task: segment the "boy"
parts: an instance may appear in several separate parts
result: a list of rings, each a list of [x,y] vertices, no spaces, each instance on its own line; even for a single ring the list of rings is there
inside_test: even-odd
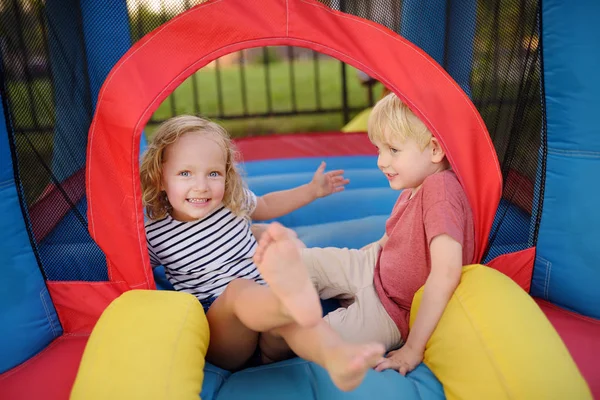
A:
[[[472,213],[466,196],[457,178],[451,169],[441,145],[425,126],[392,92],[376,104],[369,119],[369,137],[379,151],[378,166],[387,177],[392,188],[396,190],[404,190],[398,199],[386,224],[385,233],[381,239],[360,250],[328,248],[303,249],[301,259],[322,299],[334,297],[352,301],[348,307],[338,309],[325,316],[322,323],[327,324],[343,339],[349,342],[381,342],[389,352],[386,358],[381,358],[375,370],[394,369],[404,375],[412,370],[422,361],[425,347],[460,279],[462,266],[474,262],[474,231]],[[254,259],[259,266],[272,246],[279,244],[284,236],[280,226],[275,226],[263,235]],[[260,344],[264,359],[281,359],[285,353],[285,346],[266,334]],[[408,326],[409,314],[414,294],[422,285],[426,285],[419,313],[409,334]],[[270,265],[276,263],[271,256]]]

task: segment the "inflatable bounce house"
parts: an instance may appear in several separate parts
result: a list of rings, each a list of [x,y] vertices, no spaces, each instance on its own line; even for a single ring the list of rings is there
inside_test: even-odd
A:
[[[0,232],[2,276],[0,280],[0,399],[192,398],[215,399],[577,399],[600,398],[600,212],[598,205],[600,162],[600,129],[596,120],[600,106],[600,80],[596,75],[600,59],[600,3],[592,0],[421,1],[257,0],[162,1],[179,15],[161,22],[141,39],[131,40],[128,2],[71,0],[15,1],[0,6],[1,105],[0,120]],[[426,348],[424,363],[405,377],[394,371],[370,371],[355,391],[339,392],[322,368],[299,358],[230,372],[204,362],[210,330],[198,301],[190,295],[171,290],[160,270],[151,271],[146,245],[139,176],[139,159],[145,126],[158,106],[188,77],[217,58],[241,50],[266,46],[296,46],[331,56],[368,74],[404,100],[441,142],[474,210],[477,265],[466,266],[459,286]],[[358,248],[380,237],[398,193],[391,190],[376,166],[376,155],[364,132],[327,132],[310,134],[263,136],[238,140],[250,188],[259,194],[307,181],[322,159],[332,168],[344,168],[351,182],[344,192],[322,199],[280,219],[309,246],[341,246]],[[413,301],[411,319],[418,313],[420,292]]]

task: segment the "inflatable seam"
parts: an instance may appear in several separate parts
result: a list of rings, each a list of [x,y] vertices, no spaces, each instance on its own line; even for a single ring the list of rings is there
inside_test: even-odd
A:
[[[455,292],[455,296],[458,303],[463,310],[473,329],[479,339],[481,346],[484,350],[490,362],[490,364],[496,372],[499,381],[503,385],[504,389],[507,394],[509,399],[514,399],[515,397],[511,394],[509,386],[505,378],[500,369],[496,364],[494,357],[491,355],[489,347],[487,346],[482,334],[474,322],[474,318],[470,314],[468,308],[464,304],[459,293]]]
[[[0,189],[4,189],[9,188],[14,186],[14,180],[11,178],[8,179],[2,182],[0,182]]]
[[[547,152],[548,154],[552,154],[565,156],[584,157],[600,158],[600,151],[590,151],[578,150],[562,149],[552,148],[548,147]]]
[[[45,311],[46,316],[50,325],[50,327],[52,331],[53,337],[55,337],[59,336],[58,330],[55,327],[55,325],[53,321],[52,315],[46,301],[45,296],[47,292],[46,288],[42,288],[39,294],[41,301]]]
[[[178,327],[178,331],[177,338],[174,343],[173,350],[171,353],[171,358],[168,369],[167,368],[169,378],[166,383],[165,390],[165,399],[169,399],[170,389],[170,385],[172,381],[170,378],[173,373],[175,362],[174,358],[177,353],[176,349],[179,344],[184,327],[185,323],[189,318],[191,307],[193,303],[188,301],[189,304],[184,316],[181,321]]]
[[[539,262],[545,265],[545,270],[544,285],[543,289],[544,297],[545,299],[549,299],[549,290],[551,275],[552,263],[548,260],[538,255],[537,258]]]
[[[48,344],[45,348],[19,365],[7,371],[0,375],[0,381],[9,377],[15,374],[25,368],[39,358],[45,353],[56,346],[58,342],[63,340],[63,337],[61,336]]]

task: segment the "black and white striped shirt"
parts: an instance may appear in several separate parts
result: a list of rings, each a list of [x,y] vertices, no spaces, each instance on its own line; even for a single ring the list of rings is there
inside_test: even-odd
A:
[[[160,220],[147,222],[145,228],[148,248],[152,267],[164,265],[166,276],[176,290],[191,293],[200,300],[220,295],[231,280],[238,278],[251,279],[259,283],[265,284],[252,260],[257,246],[255,238],[251,232],[248,220],[235,215],[227,208],[222,206],[200,221],[184,222],[174,220],[170,215]],[[249,202],[254,209],[256,202],[255,195],[249,192]]]

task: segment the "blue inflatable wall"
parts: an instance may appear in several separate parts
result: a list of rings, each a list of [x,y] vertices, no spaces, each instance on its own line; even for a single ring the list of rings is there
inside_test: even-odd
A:
[[[600,14],[600,2],[594,0],[571,2],[560,0],[546,0],[542,3],[542,46],[547,122],[547,161],[544,199],[531,294],[586,315],[600,319],[600,253],[598,249],[600,238],[600,215],[599,208],[600,186],[597,172],[600,168],[600,131],[598,127],[598,115],[600,108],[600,79],[597,74],[600,63],[600,25],[596,17]]]
[[[24,362],[47,346],[52,340],[62,334],[62,329],[30,243],[16,186],[6,121],[2,102],[0,106],[0,262],[2,273],[0,281],[0,302],[2,306],[2,319],[0,323],[0,374]]]

